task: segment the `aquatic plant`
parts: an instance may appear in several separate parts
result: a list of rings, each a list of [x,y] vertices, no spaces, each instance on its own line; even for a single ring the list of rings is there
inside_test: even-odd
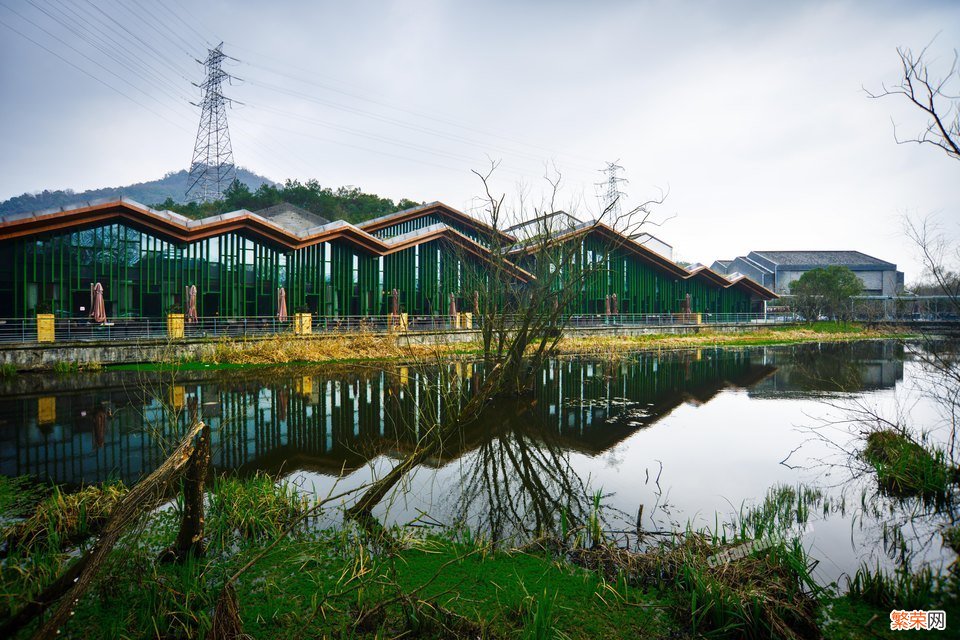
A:
[[[878,563],[873,569],[864,563],[851,578],[847,578],[847,597],[853,600],[858,600],[881,608],[914,609],[929,609],[941,600],[939,595],[941,580],[929,567],[924,567],[914,573],[902,567],[890,574],[883,570]]]
[[[52,368],[54,373],[58,375],[66,375],[78,372],[79,370],[79,366],[76,362],[60,361],[56,361]]]
[[[750,638],[806,638],[815,632],[818,601],[815,595],[818,589],[811,575],[815,563],[810,560],[799,541],[788,542],[781,540],[756,553],[715,567],[707,560],[722,550],[710,544],[704,535],[690,534],[668,557],[666,563],[674,566],[667,575],[672,577],[672,587],[684,596],[682,603],[694,631]]]
[[[270,538],[279,535],[286,527],[304,514],[311,506],[309,498],[288,482],[279,482],[268,474],[258,473],[251,477],[242,479],[230,476],[218,478],[210,494],[210,515],[208,523],[210,533],[223,539],[236,535],[245,538]]]
[[[876,471],[879,484],[886,491],[899,497],[920,496],[930,498],[946,496],[950,489],[950,486],[958,480],[958,472],[949,468],[944,452],[936,448],[925,447],[910,437],[907,433],[891,429],[872,431],[867,437],[863,457]]]
[[[542,595],[536,596],[528,595],[525,599],[521,608],[521,616],[523,629],[521,637],[527,640],[553,640],[559,637],[563,637],[556,627],[554,610],[557,597],[556,592],[552,597],[545,588]]]
[[[0,366],[0,379],[8,379],[16,377],[18,373],[16,365],[12,363],[2,363]]]

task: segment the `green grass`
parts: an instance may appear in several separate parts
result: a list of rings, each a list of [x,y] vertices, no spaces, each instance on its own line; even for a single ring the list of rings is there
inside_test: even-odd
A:
[[[2,363],[0,366],[0,379],[8,379],[16,377],[18,374],[17,366],[12,363]]]
[[[58,361],[53,364],[52,371],[57,375],[67,375],[78,372],[80,370],[79,366],[76,362]]]
[[[42,498],[46,492],[45,488],[37,485],[34,479],[28,476],[8,477],[0,475],[0,523],[7,519],[25,517]]]
[[[938,600],[939,584],[938,577],[927,568],[914,573],[898,571],[891,574],[882,570],[879,566],[873,569],[863,564],[856,572],[852,578],[848,578],[847,596],[852,600],[864,602],[881,608],[918,609],[931,607]]]
[[[798,325],[805,329],[809,329],[819,333],[842,334],[855,334],[867,331],[866,327],[860,323],[848,322],[820,321],[806,323],[802,323]],[[773,331],[788,331],[796,327],[774,327]]]
[[[896,496],[904,497],[919,496],[926,498],[943,498],[949,493],[951,486],[958,478],[958,471],[948,467],[945,454],[940,449],[929,449],[916,442],[906,434],[893,430],[881,430],[870,433],[867,437],[863,458],[876,469],[879,484],[886,491]]]
[[[294,486],[286,482],[278,482],[267,474],[259,473],[250,478],[242,479],[231,476],[218,478],[210,494],[210,515],[208,523],[209,531],[220,538],[220,545],[226,545],[233,535],[246,539],[272,538],[289,526],[311,506],[306,494],[299,494]]]
[[[448,612],[500,637],[558,638],[660,638],[678,626],[670,615],[671,603],[656,593],[627,587],[611,587],[594,573],[566,565],[546,557],[516,552],[475,553],[475,549],[442,539],[424,539],[393,555],[372,556],[349,535],[318,534],[284,541],[237,584],[236,590],[245,632],[254,638],[309,637],[395,637],[402,634],[431,638],[448,637],[424,611]],[[201,637],[209,627],[211,613],[226,569],[235,568],[260,549],[262,542],[245,541],[226,559],[222,548],[212,548],[207,556],[218,560],[193,561],[186,566],[158,565],[152,561],[154,550],[165,538],[173,538],[173,521],[165,523],[166,534],[143,547],[129,546],[122,555],[116,554],[92,592],[78,604],[75,615],[61,637],[94,638],[161,636]],[[399,593],[415,593],[421,609],[389,602]],[[389,604],[363,628],[354,628],[360,613],[374,611],[385,603]]]
[[[706,559],[740,540],[723,541],[689,531],[682,542],[642,556],[605,546],[599,533],[584,542],[580,558],[615,558],[613,564],[570,562],[576,556],[554,551],[495,549],[482,538],[451,531],[434,534],[396,528],[389,530],[394,542],[386,546],[349,525],[329,530],[298,527],[237,581],[236,593],[245,632],[253,638],[326,637],[335,638],[418,637],[585,638],[640,639],[668,637],[791,638],[817,637],[819,623],[827,638],[876,638],[862,625],[891,601],[919,605],[942,601],[951,613],[946,587],[927,588],[929,575],[920,573],[909,586],[912,599],[903,599],[904,586],[868,571],[858,578],[848,598],[825,596],[811,585],[809,560],[800,544],[783,541],[738,560],[711,567]],[[311,503],[288,484],[261,474],[248,479],[218,478],[210,486],[207,517],[207,553],[182,565],[156,562],[159,553],[173,542],[178,526],[178,507],[159,510],[124,536],[61,634],[65,638],[170,637],[199,638],[207,634],[224,579],[260,552]],[[74,550],[91,544],[80,537],[50,534],[61,529],[54,518],[46,517],[50,530],[27,554],[18,547],[0,566],[0,617],[10,613],[65,569]],[[771,530],[804,521],[821,497],[804,487],[775,487],[752,517]],[[0,516],[19,484],[0,481]],[[51,498],[66,504],[69,500],[56,491]],[[820,613],[820,602],[828,603],[828,611]],[[872,623],[882,631],[886,620]]]

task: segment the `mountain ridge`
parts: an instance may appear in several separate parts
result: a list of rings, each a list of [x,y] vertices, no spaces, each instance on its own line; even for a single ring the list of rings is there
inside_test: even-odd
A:
[[[184,203],[188,181],[188,170],[170,171],[159,179],[115,187],[106,187],[76,192],[71,189],[45,190],[34,193],[26,193],[12,197],[0,203],[0,215],[9,215],[62,207],[87,201],[98,200],[123,196],[146,205],[151,205],[163,202],[169,198],[178,203]],[[274,181],[246,169],[237,167],[237,178],[254,191],[264,184],[277,185]]]

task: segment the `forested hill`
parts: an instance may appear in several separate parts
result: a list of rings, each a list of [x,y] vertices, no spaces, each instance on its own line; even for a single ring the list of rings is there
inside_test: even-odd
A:
[[[170,172],[158,180],[117,187],[110,187],[77,192],[70,190],[47,190],[32,194],[28,193],[0,202],[0,215],[5,215],[67,206],[89,201],[124,196],[144,204],[160,203],[168,199],[177,202],[183,201],[188,184],[188,171]],[[270,180],[245,169],[237,168],[238,179],[252,189],[256,189],[265,184],[273,184]]]
[[[195,218],[199,218],[240,209],[255,211],[285,202],[296,205],[330,220],[340,219],[356,223],[420,204],[404,198],[396,202],[390,199],[366,193],[355,187],[325,188],[313,179],[304,183],[289,180],[283,185],[276,184],[263,177],[243,169],[237,169],[238,177],[220,201],[203,203],[184,203],[183,199],[187,186],[188,171],[170,173],[159,180],[121,187],[91,190],[78,193],[68,190],[46,191],[36,194],[25,194],[0,203],[0,215],[40,210],[82,203],[87,201],[124,196],[157,209],[167,209]]]
[[[355,187],[340,187],[335,189],[321,186],[317,181],[311,180],[304,183],[288,180],[284,185],[264,184],[252,191],[247,185],[237,180],[226,191],[222,200],[214,202],[181,204],[170,200],[153,204],[155,208],[172,210],[194,218],[199,218],[240,209],[256,211],[285,202],[298,206],[332,221],[340,219],[353,223],[357,223],[421,204],[404,198],[397,201],[366,193]]]

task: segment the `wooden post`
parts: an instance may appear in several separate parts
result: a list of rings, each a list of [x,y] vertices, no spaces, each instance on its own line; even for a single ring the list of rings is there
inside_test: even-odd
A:
[[[211,455],[209,426],[204,424],[197,439],[196,445],[184,470],[182,481],[182,488],[184,499],[184,506],[178,535],[173,545],[160,554],[159,561],[164,562],[183,562],[189,557],[200,557],[205,553],[204,536],[205,515],[204,510],[204,487],[210,464]]]

